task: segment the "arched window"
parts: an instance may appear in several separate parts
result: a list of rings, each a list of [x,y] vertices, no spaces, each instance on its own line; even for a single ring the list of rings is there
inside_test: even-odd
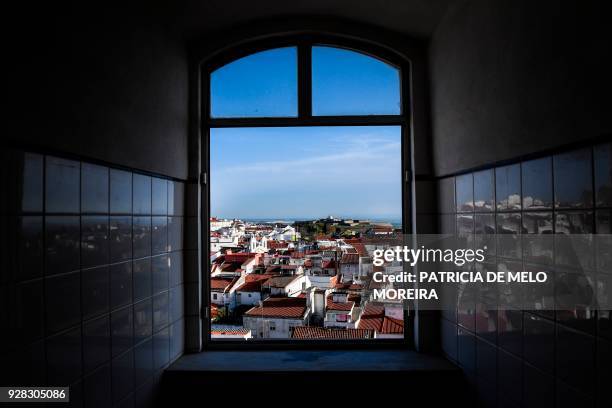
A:
[[[338,339],[338,330],[347,340],[404,342],[403,324],[405,311],[370,303],[368,283],[372,273],[366,237],[409,233],[409,148],[408,65],[394,54],[371,46],[357,50],[354,43],[333,44],[299,40],[286,41],[276,47],[247,48],[222,54],[205,64],[202,76],[204,83],[202,122],[206,156],[204,218],[209,237],[204,253],[205,269],[211,273],[204,299],[210,304],[210,330],[205,337],[210,343],[247,338],[253,342],[267,340],[281,343],[305,340]]]

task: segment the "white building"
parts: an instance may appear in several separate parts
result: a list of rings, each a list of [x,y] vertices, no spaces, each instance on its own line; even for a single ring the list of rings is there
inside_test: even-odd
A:
[[[234,223],[234,220],[222,219],[218,219],[214,217],[213,217],[211,218],[210,219],[210,227],[211,231],[216,231],[222,228],[227,228],[231,227]]]
[[[261,305],[253,308],[246,312],[243,316],[243,327],[251,331],[253,338],[274,339],[287,339],[291,337],[292,329],[299,326],[306,326],[308,322],[310,310],[307,305],[307,298],[273,298],[271,297],[263,301]]]
[[[258,304],[262,299],[263,284],[271,277],[267,275],[255,274],[251,274],[249,275],[244,275],[239,282],[236,283],[234,292],[235,304],[236,307],[246,305],[253,306]]]
[[[271,278],[263,284],[264,290],[268,290],[271,296],[284,296],[291,297],[298,296],[303,290],[307,288],[307,283],[305,275],[292,275],[290,276],[278,276]]]
[[[296,231],[294,227],[290,226],[287,226],[282,228],[276,228],[268,235],[268,239],[276,241],[282,241],[291,242],[298,241],[301,235]]]
[[[359,255],[356,253],[349,254],[343,254],[340,263],[340,274],[343,281],[349,281],[357,280],[359,276]]]
[[[231,290],[237,280],[237,278],[212,277],[210,281],[211,291],[211,303],[222,307],[226,306],[230,307],[232,303],[233,299],[232,295]]]
[[[348,294],[335,292],[336,293],[329,294],[326,298],[326,305],[325,307],[326,311],[324,323],[324,327],[354,328],[354,317],[353,315],[356,302],[348,300]]]

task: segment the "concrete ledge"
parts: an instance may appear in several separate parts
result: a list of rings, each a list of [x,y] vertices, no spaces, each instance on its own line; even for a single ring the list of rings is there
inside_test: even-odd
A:
[[[444,358],[420,354],[409,350],[364,350],[344,351],[330,350],[310,351],[306,350],[260,351],[211,351],[183,356],[164,371],[161,381],[160,407],[175,406],[178,402],[191,406],[196,403],[235,405],[240,403],[282,407],[309,403],[319,405],[333,400],[341,404],[399,404],[409,406],[442,406],[450,401],[455,406],[470,406],[470,399],[465,393],[468,388],[462,371]]]
[[[394,372],[399,371],[454,371],[458,368],[444,358],[426,355],[408,350],[394,350],[314,351],[305,350],[277,351],[250,351],[213,351],[184,355],[169,367],[166,372],[196,371],[205,372],[261,372],[270,371],[274,372],[350,371]]]

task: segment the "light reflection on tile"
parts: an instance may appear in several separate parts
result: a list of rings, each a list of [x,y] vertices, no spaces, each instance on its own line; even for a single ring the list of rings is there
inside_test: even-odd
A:
[[[516,210],[521,210],[521,172],[519,164],[509,165],[510,166],[499,167],[495,169],[496,194],[497,209],[501,211]]]
[[[474,205],[475,211],[486,212],[493,211],[495,199],[494,195],[495,191],[494,174],[493,169],[485,170],[474,173]]]
[[[552,208],[553,199],[552,172],[552,161],[550,157],[528,161],[521,164],[522,168],[522,183],[523,205],[523,210],[535,210]]]
[[[582,149],[554,156],[554,177],[555,207],[560,208],[587,208],[591,207],[593,203],[592,178],[591,149]]]

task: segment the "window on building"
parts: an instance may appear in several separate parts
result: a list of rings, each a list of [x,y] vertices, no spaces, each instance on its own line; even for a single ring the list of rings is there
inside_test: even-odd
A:
[[[208,222],[209,232],[207,273],[212,277],[228,280],[228,313],[213,316],[206,329],[234,327],[248,329],[267,326],[268,330],[253,332],[251,341],[263,341],[270,338],[286,342],[337,337],[331,330],[347,330],[346,339],[360,340],[355,333],[369,333],[368,340],[373,342],[381,328],[387,307],[397,310],[397,305],[371,301],[372,251],[375,245],[371,238],[408,232],[405,220],[410,212],[402,205],[408,201],[409,116],[401,85],[408,76],[407,65],[386,51],[368,49],[367,52],[300,39],[294,44],[242,54],[234,59],[223,56],[206,66],[202,77],[208,80],[209,95],[204,100],[203,118],[207,164],[205,218]],[[334,302],[334,293],[346,293],[341,310],[353,310],[354,321],[346,314],[331,314],[343,327],[326,328],[327,314]],[[239,304],[235,291],[259,292],[256,304]],[[269,318],[285,322],[278,328]],[[395,333],[397,341],[403,341],[404,335]]]

